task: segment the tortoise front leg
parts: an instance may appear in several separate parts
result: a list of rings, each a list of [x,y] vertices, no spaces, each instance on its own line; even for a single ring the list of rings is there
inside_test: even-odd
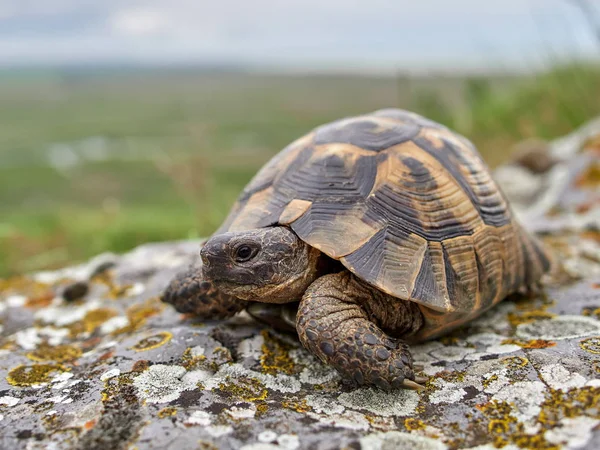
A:
[[[190,313],[204,319],[212,319],[216,320],[228,318],[243,310],[248,304],[248,302],[223,293],[216,289],[212,283],[203,279],[201,261],[196,264],[191,266],[186,270],[176,275],[164,292],[161,298],[163,302],[171,304],[179,313]]]
[[[361,282],[353,275],[345,271],[335,274],[329,274],[318,279],[308,288],[300,304],[297,317],[297,331],[303,345],[325,363],[331,365],[346,379],[353,379],[357,384],[375,385],[385,390],[402,387],[409,388],[423,388],[414,381],[413,361],[407,344],[399,339],[388,336],[380,327],[391,328],[396,335],[410,334],[422,327],[423,320],[420,312],[412,302],[403,301],[383,293]]]

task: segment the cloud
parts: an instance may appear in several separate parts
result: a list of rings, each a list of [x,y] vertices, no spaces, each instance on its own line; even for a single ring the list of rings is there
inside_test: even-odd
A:
[[[159,11],[150,9],[127,9],[118,12],[110,18],[110,26],[117,34],[121,34],[129,36],[144,36],[160,34],[169,29],[169,22],[165,14]]]
[[[307,0],[169,0],[25,0],[3,0],[0,9],[0,63],[11,64],[30,61],[71,62],[115,60],[165,63],[217,61],[295,66],[341,65],[401,67],[430,67],[454,65],[523,64],[549,55],[590,55],[598,49],[582,13],[566,0],[511,0],[495,1],[467,0]]]

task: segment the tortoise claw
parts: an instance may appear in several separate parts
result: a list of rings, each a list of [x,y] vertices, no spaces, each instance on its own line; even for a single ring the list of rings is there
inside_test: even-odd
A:
[[[407,389],[416,390],[423,390],[426,388],[425,387],[418,383],[414,381],[407,379],[405,379],[402,384],[402,387]]]
[[[415,381],[417,383],[423,384],[427,382],[430,379],[427,377],[423,377],[415,376],[414,382]]]

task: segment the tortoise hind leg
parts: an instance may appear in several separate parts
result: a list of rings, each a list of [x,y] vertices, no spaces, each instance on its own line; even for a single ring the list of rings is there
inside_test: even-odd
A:
[[[419,310],[412,302],[406,302],[383,293],[358,280],[354,275],[346,271],[335,274],[325,275],[314,282],[307,290],[300,304],[297,317],[297,330],[302,344],[325,363],[334,367],[344,378],[354,380],[357,384],[375,385],[385,390],[402,387],[409,388],[423,388],[415,382],[412,359],[408,346],[401,340],[388,336],[381,327],[394,329],[394,334],[400,335],[413,333],[422,326],[423,320]]]
[[[186,270],[176,275],[164,292],[161,298],[163,302],[171,304],[179,313],[190,313],[204,319],[212,319],[216,320],[228,318],[243,310],[247,306],[247,302],[223,293],[216,289],[212,283],[203,279],[202,274],[201,264],[191,266]]]

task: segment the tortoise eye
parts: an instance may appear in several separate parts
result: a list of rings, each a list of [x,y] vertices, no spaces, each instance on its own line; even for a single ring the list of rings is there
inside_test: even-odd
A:
[[[236,250],[235,254],[235,258],[237,262],[245,262],[249,260],[253,257],[255,256],[256,252],[257,251],[248,245],[242,244]]]

